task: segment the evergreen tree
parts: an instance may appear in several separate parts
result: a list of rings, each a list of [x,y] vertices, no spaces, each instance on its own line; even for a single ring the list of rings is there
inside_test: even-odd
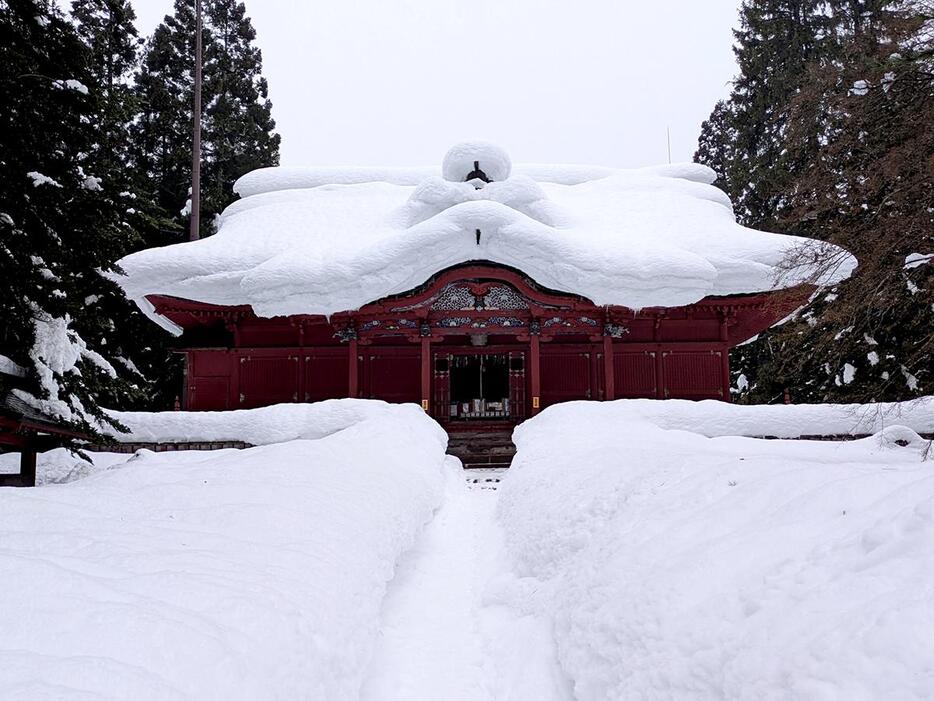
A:
[[[89,54],[89,69],[97,99],[92,123],[96,136],[87,153],[87,162],[107,187],[101,189],[101,196],[109,199],[119,227],[124,233],[123,251],[142,248],[149,233],[159,230],[164,221],[143,190],[132,166],[130,148],[130,127],[136,118],[137,100],[132,84],[133,73],[138,67],[141,42],[134,24],[135,13],[127,0],[73,0],[71,14],[77,31]],[[179,364],[159,335],[153,333],[150,322],[113,282],[107,281],[96,293],[88,292],[86,298],[91,315],[85,315],[80,331],[83,337],[107,345],[123,371],[129,372],[139,390],[132,395],[112,398],[111,407],[141,409],[170,408],[178,391]],[[139,342],[146,337],[153,339],[148,343]]]
[[[146,243],[149,247],[184,241],[184,217],[182,210],[188,196],[191,174],[191,127],[193,96],[192,69],[194,50],[195,19],[192,0],[176,0],[174,14],[166,16],[147,43],[135,82],[139,113],[132,129],[132,154],[134,169],[140,179],[140,186],[164,216],[163,225],[148,234]],[[209,38],[206,30],[203,34],[203,43],[208,44]]]
[[[827,4],[824,0],[745,0],[740,9],[740,27],[734,31],[735,43],[734,49],[739,69],[728,104],[718,105],[702,128],[705,138],[694,159],[717,170],[721,187],[731,196],[738,219],[747,226],[769,229],[775,227],[775,219],[782,207],[788,179],[796,165],[782,147],[783,136],[789,125],[788,103],[801,87],[806,67],[827,52],[830,46]]]
[[[934,260],[926,264],[909,257],[934,253],[934,131],[918,126],[934,123],[934,44],[929,33],[934,15],[928,2],[849,1],[835,17],[840,60],[831,67],[812,65],[807,83],[791,104],[791,114],[818,112],[826,116],[820,153],[796,176],[780,226],[793,230],[796,222],[808,221],[813,234],[842,246],[857,256],[860,265],[855,275],[808,305],[794,321],[769,333],[746,351],[760,354],[748,367],[754,383],[751,400],[769,399],[787,386],[798,401],[855,401],[907,399],[930,391],[934,380]],[[818,252],[810,258],[826,268],[837,262]],[[786,148],[796,151],[800,136],[791,128]]]
[[[733,151],[736,140],[731,111],[731,103],[720,99],[716,104],[714,109],[710,116],[702,125],[694,160],[711,168],[718,174],[714,185],[724,190],[730,190],[730,184],[727,180],[727,172],[733,161]]]
[[[246,13],[245,4],[232,0],[212,0],[206,8],[212,39],[205,53],[205,93],[210,97],[205,114],[205,161],[203,199],[204,217],[219,214],[233,199],[232,187],[237,178],[255,168],[278,164],[280,136],[274,133],[275,123],[272,118],[267,83],[261,72],[262,59],[260,50],[254,46],[256,34]]]
[[[128,207],[117,184],[109,181],[107,171],[98,171],[96,119],[102,113],[101,94],[96,88],[92,57],[72,26],[49,0],[0,0],[0,88],[6,99],[0,114],[0,289],[0,306],[4,321],[0,333],[0,352],[27,368],[32,391],[23,398],[85,430],[93,431],[94,420],[104,418],[100,406],[133,394],[133,386],[121,379],[103,335],[92,333],[86,339],[82,334],[101,325],[92,299],[110,284],[104,276],[112,267],[113,261],[127,250],[128,236],[120,215]]]
[[[219,214],[234,198],[231,187],[236,178],[253,169],[278,164],[279,137],[275,132],[259,50],[254,46],[255,33],[243,4],[232,0],[205,0],[202,39],[204,55],[202,145],[202,236],[213,233],[213,215]],[[191,123],[195,22],[193,0],[175,0],[174,14],[166,17],[149,40],[137,81],[142,114],[135,129],[134,141],[137,163],[152,188],[152,196],[174,221],[172,229],[163,229],[161,238],[151,244],[182,240],[186,229],[191,161]]]
[[[780,95],[759,118],[766,120],[767,150],[780,155],[767,178],[754,165],[739,115],[748,96],[734,94],[727,108],[719,105],[714,112],[729,119],[709,120],[697,157],[713,165],[717,158],[726,158],[727,186],[736,188],[744,205],[737,211],[744,223],[760,224],[750,213],[765,213],[777,229],[836,243],[856,255],[860,266],[852,278],[820,294],[791,320],[733,351],[733,363],[742,399],[757,402],[780,401],[787,388],[795,401],[855,401],[907,399],[930,391],[934,373],[934,264],[914,260],[934,251],[934,165],[934,133],[918,126],[934,123],[934,16],[931,0],[830,0],[823,11],[822,29],[809,62],[797,73],[795,90]],[[817,244],[786,260],[789,267],[803,261],[830,270],[840,261]],[[742,174],[747,167],[753,198],[742,199]],[[743,9],[772,5],[768,0],[748,1]],[[781,129],[771,132],[776,115],[781,115]],[[780,64],[781,51],[771,61]]]
[[[98,137],[94,154],[99,168],[107,169],[108,173],[126,169],[129,138],[129,126],[135,117],[136,107],[129,79],[137,66],[140,41],[134,24],[135,13],[127,0],[73,0],[71,14],[79,36],[87,48],[90,56],[89,71],[99,92],[97,123]]]

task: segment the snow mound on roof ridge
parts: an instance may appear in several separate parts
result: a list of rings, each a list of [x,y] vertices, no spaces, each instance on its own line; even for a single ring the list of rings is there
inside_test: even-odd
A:
[[[394,167],[386,166],[278,166],[257,169],[243,175],[234,183],[233,190],[242,198],[277,191],[314,188],[329,185],[353,185],[380,182],[403,186],[417,186],[430,177],[443,177],[442,171],[433,166]],[[566,185],[576,185],[605,178],[617,173],[645,174],[692,181],[710,185],[716,180],[717,174],[708,167],[700,164],[687,162],[631,169],[577,164],[546,164],[538,163],[512,164],[511,176],[523,175],[538,182]],[[506,179],[489,176],[494,180]]]
[[[234,183],[233,190],[242,198],[277,191],[314,188],[329,185],[355,185],[380,182],[403,186],[416,186],[429,177],[442,177],[441,169],[431,166],[396,167],[380,166],[329,166],[323,167],[278,166],[258,169],[245,174]],[[642,172],[643,169],[623,170],[609,167],[569,164],[513,164],[510,175],[524,175],[536,181],[567,185],[575,185],[607,177],[618,172]]]
[[[313,188],[325,185],[354,185],[367,183],[382,182],[404,186],[415,186],[426,178],[438,174],[438,169],[434,167],[337,166],[312,167],[290,166],[278,166],[257,169],[243,175],[234,183],[233,190],[243,198],[276,191]]]
[[[464,182],[478,167],[491,181],[503,181],[510,177],[512,162],[507,152],[496,144],[482,140],[474,140],[458,143],[451,147],[444,157],[442,164],[442,177],[446,180],[453,182]]]
[[[408,200],[397,212],[401,227],[408,228],[429,220],[454,206],[471,201],[492,201],[508,207],[548,226],[557,226],[563,219],[560,210],[548,197],[540,185],[529,177],[519,175],[500,181],[494,181],[479,189],[470,183],[432,177],[425,180],[413,191]]]

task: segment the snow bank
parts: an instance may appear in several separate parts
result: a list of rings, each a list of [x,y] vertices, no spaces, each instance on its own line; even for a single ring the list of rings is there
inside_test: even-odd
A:
[[[120,260],[123,289],[151,316],[145,295],[162,294],[222,305],[250,304],[258,315],[328,314],[355,309],[373,300],[411,289],[444,268],[481,259],[518,268],[545,287],[581,294],[596,303],[634,307],[687,305],[708,296],[771,290],[811,279],[808,269],[776,279],[778,263],[807,239],[759,232],[737,225],[727,195],[712,186],[713,172],[694,163],[639,170],[620,170],[557,166],[516,166],[509,177],[476,191],[471,184],[441,179],[433,169],[337,168],[309,170],[273,168],[246,175],[235,186],[244,198],[225,209],[215,237],[139,252]],[[489,145],[468,144],[455,148],[444,173],[461,172],[468,161],[488,159],[492,174],[510,174],[507,154]],[[850,257],[831,281],[847,276],[856,262]]]
[[[332,434],[365,420],[395,417],[402,411],[425,414],[415,405],[397,405],[381,401],[346,398],[307,404],[282,404],[253,409],[210,412],[204,411],[129,412],[109,411],[109,415],[129,429],[129,433],[117,433],[111,429],[106,429],[121,442],[130,443],[240,441],[254,445],[265,445],[299,439],[318,439]]]
[[[87,460],[67,449],[58,448],[37,454],[36,485],[59,484],[72,482],[121,465],[132,459],[132,455],[124,453],[96,452],[87,452]],[[20,453],[5,453],[0,455],[0,474],[9,474],[18,473],[20,468]]]
[[[440,503],[444,490],[445,435],[417,406],[401,406],[317,440],[299,440],[240,451],[140,454],[121,467],[73,483],[30,490],[0,489],[0,569],[3,579],[0,607],[0,698],[281,698],[356,699],[377,636],[380,607],[396,563]]]
[[[698,401],[678,400],[625,399],[605,404],[620,423],[647,420],[663,428],[686,430],[708,436],[739,436],[793,438],[804,436],[869,435],[893,424],[903,424],[923,434],[934,432],[934,397],[924,397],[910,402],[861,405],[776,405],[742,406],[711,400]],[[110,416],[128,428],[130,432],[118,434],[108,427],[102,427],[121,442],[130,443],[241,441],[254,445],[264,445],[298,439],[320,438],[364,420],[394,415],[400,407],[382,401],[347,398],[308,404],[283,404],[254,409],[216,412],[127,412],[109,411]],[[563,412],[562,405],[551,411]]]
[[[715,400],[694,401],[676,400],[627,399],[608,403],[603,411],[611,413],[621,423],[645,420],[661,428],[691,431],[708,437],[731,436],[794,438],[805,436],[864,436],[878,432],[888,426],[898,424],[908,426],[920,434],[934,433],[934,397],[922,397],[915,400],[898,403],[786,405],[734,405]],[[572,414],[589,409],[569,408]],[[563,407],[555,407],[555,413],[564,411]]]
[[[849,442],[767,441],[738,437],[709,438],[687,431],[662,428],[686,412],[638,419],[630,403],[577,403],[554,406],[516,429],[518,453],[502,486],[498,515],[530,600],[542,614],[552,616],[559,659],[579,699],[729,698],[734,699],[929,699],[934,689],[934,608],[934,463],[921,457],[928,444],[907,427],[892,426],[873,437]]]

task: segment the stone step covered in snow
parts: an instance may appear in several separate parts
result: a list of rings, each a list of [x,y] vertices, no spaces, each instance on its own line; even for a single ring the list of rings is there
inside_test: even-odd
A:
[[[465,431],[449,432],[447,453],[459,458],[466,469],[479,468],[502,467],[509,465],[516,451],[511,431],[492,431],[475,430]]]

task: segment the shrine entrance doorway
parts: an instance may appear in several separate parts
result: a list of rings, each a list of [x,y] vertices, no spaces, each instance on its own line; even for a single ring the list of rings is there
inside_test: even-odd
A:
[[[525,363],[525,352],[505,349],[479,349],[447,349],[435,353],[434,363],[433,392],[434,398],[433,415],[443,422],[463,427],[486,423],[516,423],[528,416]]]
[[[509,354],[477,354],[475,355],[458,355],[453,357],[450,373],[450,419],[461,418],[467,420],[479,418],[509,418]]]

